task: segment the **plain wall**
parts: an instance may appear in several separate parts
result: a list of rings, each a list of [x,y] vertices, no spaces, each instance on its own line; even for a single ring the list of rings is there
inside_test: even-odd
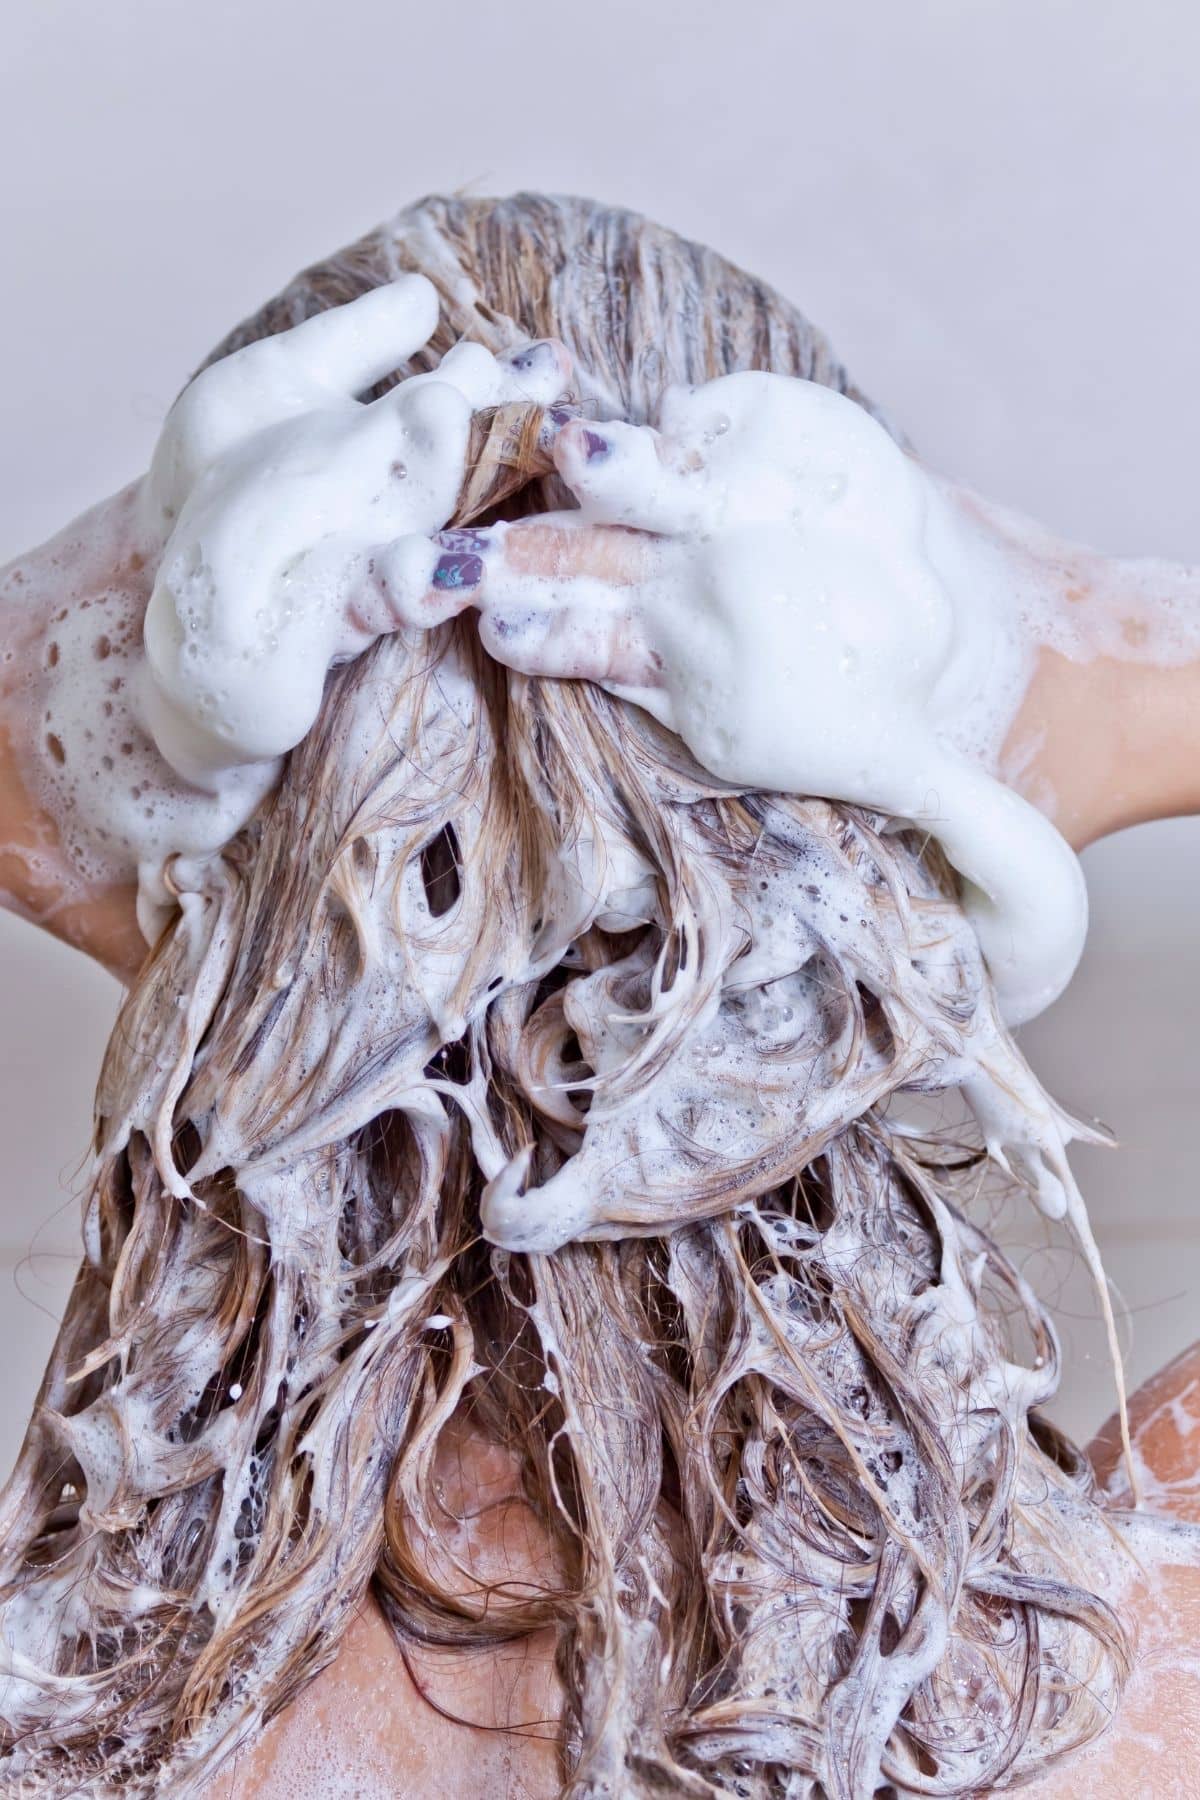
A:
[[[1,556],[19,553],[144,467],[168,402],[209,346],[293,272],[429,189],[581,191],[641,208],[769,276],[828,330],[842,357],[933,463],[1064,531],[1113,551],[1200,556],[1195,494],[1200,428],[1199,262],[1191,196],[1200,141],[1200,16],[1182,0],[902,0],[662,4],[609,0],[600,8],[466,1],[433,13],[372,0],[207,0],[193,7],[153,0],[44,0],[9,10],[0,73]],[[1023,1035],[1037,1069],[1065,1102],[1114,1126],[1126,1147],[1077,1157],[1109,1267],[1122,1293],[1135,1380],[1200,1334],[1200,1240],[1191,1138],[1200,1056],[1192,1029],[1200,971],[1194,924],[1200,833],[1192,821],[1140,829],[1088,854],[1095,926],[1083,966],[1067,997]],[[0,1342],[0,1463],[15,1450],[75,1256],[74,1180],[87,1139],[91,1090],[117,993],[106,977],[12,918],[0,919]],[[1073,1429],[1088,1430],[1111,1404],[1095,1304],[1069,1247],[1017,1207],[1006,1228],[1039,1288],[1058,1299],[1069,1364],[1059,1411]]]

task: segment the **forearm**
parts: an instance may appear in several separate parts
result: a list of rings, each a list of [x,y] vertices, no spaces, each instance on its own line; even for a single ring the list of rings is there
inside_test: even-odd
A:
[[[123,714],[129,699],[119,690],[101,698],[96,682],[81,690],[77,667],[84,657],[113,674],[101,677],[103,684],[123,683],[136,656],[146,580],[134,530],[133,489],[91,511],[52,541],[0,570],[0,904],[85,950],[120,976],[127,976],[146,952],[134,915],[136,868],[125,845],[105,838],[105,821],[88,808],[87,795],[103,771],[100,724],[109,706],[108,724]]]
[[[1005,747],[1002,771],[1011,784],[1042,808],[1077,849],[1137,822],[1200,811],[1200,660],[1177,666],[1131,663],[1100,655],[1085,663],[1042,649],[1025,703]]]
[[[1157,559],[1112,557],[1064,542],[1031,522],[988,504],[963,490],[953,490],[968,529],[986,535],[988,561],[1008,586],[1024,648],[1025,677],[998,759],[997,774],[1044,812],[1076,849],[1133,823],[1200,810],[1200,571]]]

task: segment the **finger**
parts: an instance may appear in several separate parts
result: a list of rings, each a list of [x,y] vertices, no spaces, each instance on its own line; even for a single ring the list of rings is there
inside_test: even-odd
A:
[[[314,396],[331,388],[346,396],[362,391],[407,360],[428,339],[437,324],[437,292],[424,276],[407,276],[282,332],[244,347],[201,372],[176,400],[155,452],[146,489],[147,504],[156,520],[169,527],[199,476],[221,456],[267,427],[313,407]]]
[[[547,407],[567,393],[573,366],[569,351],[554,339],[535,341],[497,358],[478,343],[461,341],[445,354],[437,370],[428,376],[414,378],[415,382],[442,381],[455,385],[475,410],[522,401]]]
[[[491,575],[511,579],[530,577],[560,584],[588,580],[624,587],[647,581],[661,569],[667,548],[650,534],[620,527],[590,524],[574,513],[544,515],[484,531],[486,559]]]
[[[526,675],[591,681],[635,692],[661,685],[660,665],[645,634],[640,611],[629,597],[631,590],[616,591],[597,585],[594,592],[585,595],[577,586],[566,599],[559,595],[547,596],[528,590],[503,600],[487,592],[477,596],[480,640],[490,655],[506,666]]]
[[[409,534],[377,548],[368,561],[363,589],[353,597],[351,616],[354,625],[376,635],[407,625],[427,629],[447,620],[478,601],[485,574],[482,533],[447,531],[433,535]]]
[[[702,466],[684,471],[665,462],[662,453],[663,440],[652,428],[634,426],[618,421],[594,422],[578,419],[566,422],[556,436],[553,454],[557,469],[578,499],[583,517],[592,523],[615,524],[663,534],[676,534],[699,526],[708,497],[706,471]]]
[[[644,534],[584,525],[572,514],[507,525],[481,532],[482,544],[472,543],[473,533],[456,533],[451,548],[460,555],[474,550],[482,564],[473,593],[480,615],[479,634],[490,655],[526,674],[576,678],[638,687],[656,685],[659,668],[642,624],[649,587],[661,567],[661,546]]]
[[[588,590],[574,597],[579,606],[594,598],[596,587],[627,589],[647,585],[663,568],[663,548],[649,535],[612,527],[587,526],[573,513],[476,528],[449,528],[428,536],[408,535],[378,550],[373,562],[378,580],[389,588],[396,615],[411,623],[428,624],[472,604],[517,606],[535,596],[546,606],[568,602],[573,584]]]
[[[565,348],[548,340],[530,346],[506,359],[498,359],[480,345],[463,342],[447,353],[436,371],[401,382],[373,404],[360,410],[356,428],[381,440],[381,454],[391,446],[392,469],[400,478],[409,477],[405,495],[410,504],[417,499],[417,486],[422,487],[421,516],[408,519],[412,528],[433,530],[453,511],[467,476],[466,463],[472,419],[477,411],[518,403],[523,408],[542,406],[546,449],[567,413],[548,406],[549,399],[558,398],[570,376],[570,357]]]
[[[285,374],[353,397],[395,371],[429,340],[437,326],[439,303],[435,287],[425,276],[412,274],[376,288],[343,305],[318,314],[275,338],[247,348],[247,357],[276,345],[276,376]]]
[[[649,578],[654,566],[650,540],[619,528],[583,526],[573,513],[553,524],[556,515],[484,528],[447,528],[429,536],[410,534],[376,550],[371,573],[397,621],[426,625],[453,615],[468,605],[488,603],[517,607],[536,591],[543,605],[576,581],[587,585],[589,599],[596,583],[624,589]]]
[[[406,527],[411,533],[433,532],[452,514],[465,479],[473,406],[457,387],[432,376],[400,383],[373,405],[358,409],[351,431],[368,446],[368,466],[390,470],[383,494],[389,504],[379,516],[382,529]]]
[[[574,370],[573,358],[565,345],[557,339],[541,339],[529,343],[497,359],[502,372],[502,389],[495,403],[501,405],[525,400],[545,408],[564,397],[569,390]]]
[[[381,426],[389,432],[396,427],[412,449],[418,453],[440,455],[443,449],[453,447],[460,461],[465,455],[473,408],[471,400],[453,383],[441,380],[440,374],[431,374],[400,383],[362,413],[362,428],[368,433]]]
[[[645,536],[613,529],[542,521],[438,532],[433,538],[407,536],[377,551],[371,565],[370,593],[359,604],[378,632],[404,623],[428,628],[473,605],[480,611],[480,637],[494,658],[523,673],[587,679],[629,687],[654,687],[660,682],[660,664],[644,629],[649,589],[661,564],[656,544]]]

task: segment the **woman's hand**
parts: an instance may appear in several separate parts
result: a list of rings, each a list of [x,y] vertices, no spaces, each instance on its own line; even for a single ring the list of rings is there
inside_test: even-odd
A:
[[[241,827],[277,778],[279,756],[305,733],[317,711],[329,662],[353,655],[398,622],[375,560],[399,570],[451,516],[460,487],[472,409],[514,400],[545,404],[563,391],[568,360],[559,346],[534,344],[501,359],[466,343],[449,352],[434,375],[414,377],[369,406],[354,397],[412,356],[437,322],[436,295],[424,277],[410,277],[236,353],[200,374],[173,406],[148,475],[0,574],[0,900],[129,977],[145,950],[133,914],[139,888],[145,932],[154,935],[165,861],[173,854],[208,856]],[[442,548],[439,583],[453,588],[464,559]]]
[[[450,519],[463,481],[471,416],[479,409],[515,401],[546,404],[563,393],[570,365],[561,347],[543,342],[498,359],[478,344],[461,342],[446,354],[436,372],[406,380],[369,405],[354,398],[425,344],[436,326],[439,301],[430,281],[414,274],[238,352],[199,375],[173,408],[147,481],[145,511],[150,528],[166,538],[146,618],[147,716],[158,744],[174,768],[202,784],[226,770],[274,760],[300,741],[316,718],[327,671],[397,625],[382,567],[398,572],[396,543],[414,535],[421,543]]]
[[[1111,558],[1068,544],[926,471],[853,402],[811,383],[747,373],[667,396],[660,431],[578,421],[562,428],[554,456],[580,510],[457,536],[459,552],[474,551],[473,589],[456,600],[479,607],[481,637],[496,658],[525,673],[589,678],[636,702],[678,732],[702,764],[732,784],[822,794],[906,817],[935,833],[968,881],[967,898],[1011,1021],[1042,1009],[1070,977],[1086,928],[1086,893],[1071,850],[1132,822],[1200,807],[1200,578],[1173,564]],[[445,600],[431,592],[408,606],[413,617]]]
[[[1027,1018],[1054,999],[1076,965],[1086,926],[1086,896],[1076,858],[1047,821],[993,775],[1031,658],[999,566],[969,541],[944,491],[862,408],[827,388],[779,376],[746,372],[666,396],[660,432],[621,424],[566,423],[556,438],[555,464],[579,501],[579,513],[489,530],[476,540],[481,637],[493,655],[521,672],[590,678],[642,706],[683,739],[701,764],[734,787],[801,792],[856,803],[907,818],[935,833],[968,882],[968,901],[1009,1019]]]
[[[913,813],[925,808],[941,754],[931,732],[938,684],[957,650],[955,604],[925,548],[929,488],[919,468],[865,411],[824,386],[749,372],[666,396],[661,432],[619,424],[569,423],[556,439],[555,463],[580,502],[580,513],[543,526],[551,558],[540,582],[530,581],[527,547],[506,555],[502,539],[488,543],[480,629],[489,651],[525,672],[589,677],[634,700],[680,735],[705,767],[734,785],[812,792]],[[592,544],[569,535],[580,526],[621,527],[612,558],[625,582],[611,585],[585,579]]]
[[[922,468],[854,404],[809,383],[750,375],[666,397],[662,432],[578,421],[561,431],[555,460],[580,502],[579,510],[455,535],[461,562],[472,565],[453,596],[431,590],[408,608],[415,619],[474,604],[491,654],[526,674],[577,675],[630,695],[679,730],[709,767],[736,782],[763,771],[716,739],[722,707],[737,711],[744,662],[760,695],[782,688],[783,711],[763,706],[740,741],[743,754],[784,723],[767,748],[772,780],[781,787],[793,763],[813,782],[823,759],[813,720],[845,703],[858,731],[877,729],[856,691],[863,667],[848,632],[870,619],[869,647],[888,646],[869,671],[882,681],[885,717],[902,709],[902,690],[927,689],[922,715],[933,735],[1043,811],[1075,849],[1141,820],[1200,810],[1200,570],[1156,559],[1113,557],[1073,544]],[[736,421],[720,397],[750,383],[793,392],[787,456],[763,455],[759,420]],[[728,580],[729,500],[745,505],[755,558],[773,530],[784,580]],[[877,581],[860,613],[847,562],[822,590],[821,566],[849,531]],[[837,458],[822,428],[822,414],[854,422],[854,442]],[[782,679],[781,643],[796,644],[798,625],[805,654],[798,686]],[[885,762],[865,790],[878,806],[898,778]],[[939,630],[949,616],[957,640],[936,675]],[[789,592],[807,611],[785,623],[771,601]],[[917,539],[896,527],[915,510],[925,521]],[[894,493],[896,509],[853,504],[858,501]],[[753,452],[741,469],[733,467],[744,445]],[[919,636],[923,600],[931,632]],[[793,524],[791,544],[777,527]]]

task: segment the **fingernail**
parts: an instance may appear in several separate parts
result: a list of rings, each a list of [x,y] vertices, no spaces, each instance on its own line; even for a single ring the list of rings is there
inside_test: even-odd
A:
[[[538,436],[539,446],[548,453],[552,453],[560,430],[578,416],[578,410],[569,406],[558,406],[547,409],[544,413]]]
[[[589,462],[608,455],[611,448],[609,441],[599,434],[586,428],[582,433],[586,457]]]
[[[477,588],[482,581],[484,569],[482,559],[478,554],[461,551],[451,551],[440,556],[435,566],[431,584],[437,590],[452,591]]]
[[[441,548],[449,551],[472,552],[486,551],[490,545],[489,533],[484,528],[461,527],[451,527],[439,531],[433,534],[433,541]]]
[[[508,356],[508,360],[511,367],[519,371],[527,371],[544,360],[549,355],[553,356],[555,353],[551,344],[545,340],[535,342]]]

